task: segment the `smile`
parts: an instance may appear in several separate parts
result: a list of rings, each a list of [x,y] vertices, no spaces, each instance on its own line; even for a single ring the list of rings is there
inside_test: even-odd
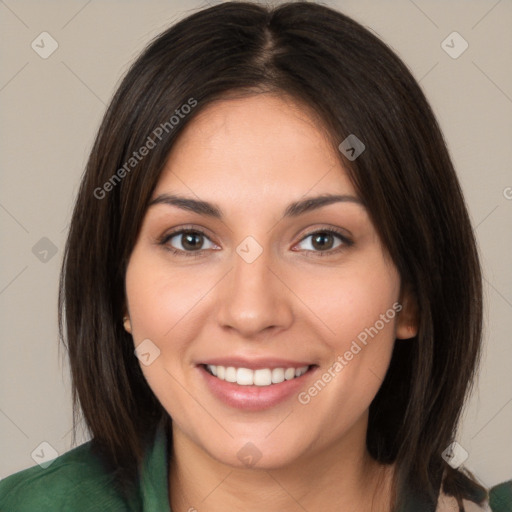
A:
[[[263,368],[254,370],[242,367],[237,368],[232,366],[210,365],[205,365],[206,370],[218,379],[243,386],[248,386],[252,385],[264,387],[282,383],[286,380],[291,380],[300,377],[308,371],[309,366],[281,368]]]
[[[196,366],[209,394],[230,407],[247,411],[262,411],[293,399],[314,377],[318,372],[319,368],[317,364],[306,365],[302,362],[298,364],[283,361],[247,362],[239,361],[238,365],[233,359],[225,365],[215,364],[211,362],[200,364]],[[251,365],[257,368],[246,368]]]

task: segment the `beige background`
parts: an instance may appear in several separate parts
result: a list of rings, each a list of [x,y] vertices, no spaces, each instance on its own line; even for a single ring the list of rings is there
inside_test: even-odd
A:
[[[130,62],[153,36],[208,2],[167,0],[135,1],[88,1],[74,2],[5,0],[0,2],[1,65],[0,69],[1,147],[0,225],[2,240],[0,275],[1,353],[0,362],[0,478],[36,463],[30,455],[45,440],[60,454],[71,448],[71,404],[67,361],[59,359],[56,308],[58,273],[71,209],[84,165],[104,109]],[[460,178],[476,230],[485,273],[486,312],[485,355],[477,390],[468,406],[457,442],[470,454],[466,464],[487,486],[512,478],[512,349],[510,333],[512,326],[512,69],[512,1],[455,0],[345,1],[325,1],[375,31],[397,52],[420,82],[439,119]],[[60,46],[48,59],[42,59],[30,46],[43,30],[51,34]],[[470,46],[457,60],[450,57],[440,45],[451,32],[458,31]],[[45,237],[55,246],[56,254],[42,252],[51,247]]]

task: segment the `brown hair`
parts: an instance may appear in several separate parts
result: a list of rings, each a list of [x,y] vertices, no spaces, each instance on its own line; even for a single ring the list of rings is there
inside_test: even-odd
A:
[[[80,406],[96,449],[124,483],[134,478],[145,447],[159,422],[169,418],[146,382],[134,353],[133,339],[123,328],[125,270],[149,201],[169,153],[181,130],[207,105],[230,94],[272,91],[290,95],[319,115],[405,285],[415,294],[419,313],[419,332],[413,340],[397,341],[388,373],[370,408],[367,447],[374,458],[383,463],[397,463],[396,496],[406,488],[415,490],[434,502],[444,473],[446,492],[478,500],[474,493],[483,490],[468,476],[451,468],[440,455],[453,440],[457,423],[479,359],[482,315],[481,275],[475,242],[462,193],[440,129],[422,90],[401,60],[380,40],[354,20],[330,8],[309,2],[286,3],[272,8],[244,2],[229,2],[195,12],[157,37],[133,64],[111,101],[95,140],[75,205],[61,275],[59,319],[62,340],[69,352],[73,389],[74,429]],[[363,154],[351,162],[336,148],[349,134],[355,134],[367,146]],[[135,151],[147,143],[149,137],[155,138],[156,146],[133,166],[126,166]],[[198,105],[171,126],[170,119],[182,105]],[[154,136],[157,126],[166,126],[158,142]]]

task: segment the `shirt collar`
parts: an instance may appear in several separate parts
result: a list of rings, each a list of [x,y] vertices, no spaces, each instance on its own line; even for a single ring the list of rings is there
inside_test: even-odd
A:
[[[142,462],[140,478],[140,493],[142,500],[142,512],[153,512],[157,510],[160,512],[171,512],[169,501],[168,484],[168,459],[167,438],[164,427],[161,422],[156,430],[153,443],[148,449]]]

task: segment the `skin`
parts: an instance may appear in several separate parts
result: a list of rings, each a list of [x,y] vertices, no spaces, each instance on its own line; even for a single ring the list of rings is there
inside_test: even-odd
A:
[[[395,338],[407,339],[417,334],[414,300],[403,291],[400,276],[385,250],[363,204],[352,201],[338,202],[289,218],[282,217],[286,207],[294,201],[325,194],[358,195],[315,115],[286,96],[268,93],[235,99],[227,99],[211,104],[187,125],[171,152],[153,197],[167,192],[214,203],[223,211],[222,220],[164,204],[149,206],[127,268],[126,279],[127,316],[124,327],[133,334],[134,346],[149,338],[161,352],[149,366],[140,365],[150,387],[173,419],[173,451],[169,471],[170,501],[173,512],[193,510],[304,511],[371,510],[389,510],[390,485],[393,468],[378,465],[367,452],[365,442],[369,405],[377,392],[388,367]],[[208,358],[228,356],[275,357],[308,361],[317,364],[316,377],[329,369],[339,355],[343,355],[360,332],[371,326],[398,301],[404,308],[305,406],[295,397],[263,411],[243,411],[224,404],[211,394],[195,364]],[[190,257],[170,253],[169,247],[193,252],[179,234],[159,245],[161,237],[180,227],[202,229],[207,236],[196,241],[203,254]],[[236,253],[237,247],[250,234],[260,245],[263,253],[249,264]],[[353,244],[327,237],[327,249],[313,244],[313,234],[328,228],[338,228]],[[255,466],[246,467],[236,453],[250,441],[262,455]],[[316,379],[309,378],[301,391],[307,390]]]

